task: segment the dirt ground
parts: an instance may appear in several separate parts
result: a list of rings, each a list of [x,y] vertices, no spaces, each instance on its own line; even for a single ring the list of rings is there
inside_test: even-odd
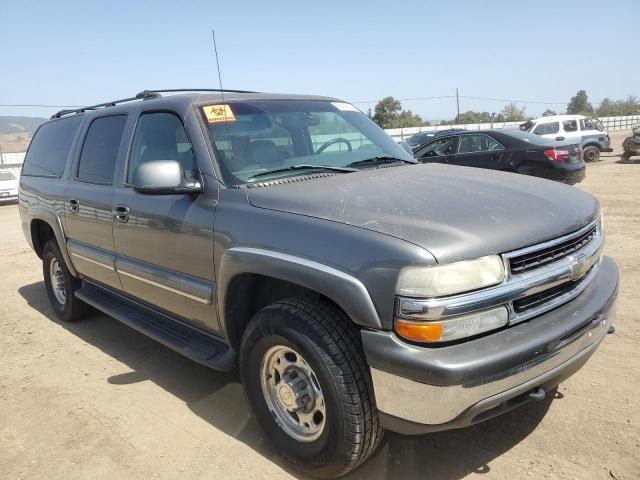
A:
[[[24,242],[15,205],[0,206],[0,257],[2,261],[0,317],[0,479],[122,479],[295,478],[250,419],[236,374],[223,374],[201,367],[105,315],[97,314],[77,324],[61,324],[50,309],[42,281],[41,263]],[[640,327],[638,322],[640,271],[640,164],[620,164],[616,155],[608,154],[601,163],[588,165],[587,179],[579,186],[598,196],[606,217],[607,253],[618,261],[622,276],[615,335],[608,336],[598,351],[580,372],[561,385],[554,400],[530,405],[493,420],[468,429],[408,438],[388,433],[376,455],[348,478],[357,479],[457,479],[476,476],[491,479],[548,478],[624,480],[640,478]],[[619,146],[624,134],[616,134],[613,143]]]

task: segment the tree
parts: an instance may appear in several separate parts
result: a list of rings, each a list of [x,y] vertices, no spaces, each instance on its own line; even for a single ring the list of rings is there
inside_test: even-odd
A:
[[[519,108],[517,104],[512,102],[504,107],[499,116],[503,122],[513,122],[525,120],[525,107]]]
[[[442,125],[471,124],[476,123],[491,123],[491,114],[488,112],[482,112],[468,111],[458,115],[452,120],[445,120],[439,123]]]
[[[372,118],[372,112],[370,106],[367,111],[367,116],[370,118]]]
[[[557,112],[553,110],[547,109],[542,114],[543,117],[549,116],[553,116],[557,115]]]
[[[605,117],[610,116],[635,115],[640,113],[640,103],[637,97],[633,96],[629,96],[624,100],[613,101],[606,97],[601,103],[597,110],[597,115]]]
[[[415,115],[409,110],[405,111],[401,111],[397,117],[391,121],[391,128],[400,128],[420,126],[422,125],[422,119],[419,115]]]
[[[392,121],[397,118],[401,110],[401,105],[400,101],[394,99],[394,98],[390,96],[382,99],[375,105],[374,110],[373,121],[383,128],[392,128],[391,125]]]
[[[399,128],[421,126],[423,121],[420,116],[414,114],[409,110],[403,112],[401,102],[390,96],[384,98],[375,105],[373,119],[381,128]]]
[[[579,114],[588,115],[593,113],[593,109],[592,105],[588,101],[588,96],[585,90],[579,90],[576,95],[577,96],[572,97],[567,107],[567,114]]]

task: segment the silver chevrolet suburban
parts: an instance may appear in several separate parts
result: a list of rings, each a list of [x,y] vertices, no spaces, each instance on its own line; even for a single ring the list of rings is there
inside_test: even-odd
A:
[[[352,104],[333,98],[234,91],[154,91],[58,114],[38,129],[29,148],[20,180],[19,203],[24,234],[43,263],[44,284],[54,312],[64,321],[80,320],[93,306],[201,364],[220,370],[238,368],[255,422],[293,467],[316,478],[334,478],[353,470],[375,451],[385,428],[410,435],[473,425],[531,401],[540,400],[587,361],[611,328],[618,285],[617,266],[603,254],[604,224],[597,200],[586,192],[554,182],[509,173],[436,164],[419,164]]]

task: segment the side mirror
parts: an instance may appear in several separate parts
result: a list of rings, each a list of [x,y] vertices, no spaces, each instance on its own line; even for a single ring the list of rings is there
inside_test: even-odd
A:
[[[554,139],[557,141],[561,141],[565,140],[565,137],[561,136],[559,136]]]
[[[132,186],[135,191],[143,194],[160,195],[183,194],[194,194],[202,192],[202,185],[196,181],[186,182],[183,177],[183,173],[180,163],[174,160],[156,160],[143,163],[134,170],[132,182]]]

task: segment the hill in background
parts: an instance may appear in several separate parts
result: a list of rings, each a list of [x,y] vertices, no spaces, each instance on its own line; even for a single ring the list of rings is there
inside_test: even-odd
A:
[[[7,153],[12,152],[21,152],[26,151],[32,136],[38,126],[48,119],[37,117],[9,116],[0,116],[0,151]]]
[[[48,119],[37,117],[7,116],[0,116],[0,134],[23,133],[33,133],[41,123],[43,123]]]

